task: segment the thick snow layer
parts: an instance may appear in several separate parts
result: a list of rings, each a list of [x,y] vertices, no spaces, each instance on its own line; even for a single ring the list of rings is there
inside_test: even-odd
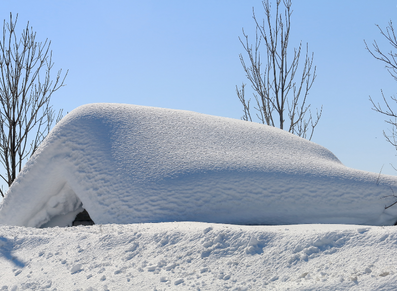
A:
[[[347,168],[328,150],[314,143],[275,128],[254,123],[184,111],[130,105],[110,104],[93,104],[80,107],[70,113],[56,126],[24,168],[8,192],[0,207],[0,224],[26,226],[49,226],[70,224],[75,214],[85,208],[95,223],[129,223],[183,221],[193,221],[240,224],[273,224],[330,223],[380,225],[393,225],[397,219],[397,207],[385,208],[396,200],[391,196],[396,185],[397,177],[381,175]]]
[[[8,226],[0,226],[0,290],[186,290],[334,290],[397,290],[397,227],[338,225],[245,226],[184,222],[170,223],[118,225],[97,225],[89,227],[51,228],[42,229]]]

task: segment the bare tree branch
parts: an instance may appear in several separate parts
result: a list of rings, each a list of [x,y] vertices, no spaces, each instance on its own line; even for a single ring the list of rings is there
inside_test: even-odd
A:
[[[36,42],[36,34],[28,24],[18,40],[15,30],[18,14],[14,21],[11,13],[9,24],[4,19],[3,28],[3,36],[0,42],[0,162],[4,168],[6,173],[0,176],[10,187],[26,160],[36,149],[50,131],[54,118],[54,111],[50,103],[51,95],[63,86],[67,73],[62,78],[60,69],[55,80],[51,80],[51,70],[54,64],[52,60],[51,42],[47,39],[43,42]],[[0,188],[0,193],[4,198],[4,191]]]
[[[250,100],[246,101],[245,98],[245,84],[243,83],[241,87],[241,91],[236,85],[236,92],[241,103],[242,102],[244,115],[242,116],[242,120],[248,121],[252,121],[252,118],[251,118],[249,106]]]
[[[283,129],[287,126],[288,131],[302,137],[311,139],[315,128],[321,116],[322,111],[313,119],[307,103],[307,97],[316,77],[316,68],[313,64],[314,53],[309,56],[308,48],[306,44],[306,56],[304,60],[304,66],[300,77],[297,76],[302,49],[302,44],[295,48],[291,60],[288,54],[288,48],[291,26],[292,4],[291,0],[277,0],[275,18],[272,17],[270,1],[262,1],[265,14],[265,19],[260,23],[257,19],[253,8],[253,18],[256,25],[256,34],[255,45],[250,44],[248,36],[243,30],[243,37],[239,39],[248,57],[249,65],[245,63],[244,58],[240,53],[240,61],[253,90],[258,106],[254,108],[258,111],[257,116],[262,123]],[[260,49],[262,42],[265,47],[266,63],[263,70],[261,59]],[[249,105],[244,98],[242,99],[238,91],[238,96],[243,105],[244,112],[249,111]],[[280,13],[280,5],[282,1],[284,5],[284,13]],[[305,119],[307,112],[310,118]],[[285,123],[288,115],[288,126]],[[243,120],[248,116],[245,112]],[[310,135],[306,134],[311,129]],[[298,82],[294,81],[299,78]]]
[[[383,98],[384,108],[379,102],[375,104],[375,102],[370,95],[369,99],[372,105],[372,109],[377,112],[382,114],[389,118],[384,121],[392,126],[390,136],[383,130],[383,134],[388,142],[397,149],[397,115],[390,104],[389,105],[390,100],[397,103],[397,97],[391,96],[389,102],[381,89],[382,100]],[[395,81],[397,81],[397,54],[391,50],[388,54],[383,53],[376,41],[373,42],[371,50],[365,40],[364,41],[366,50],[376,59],[384,63],[386,68]],[[382,30],[378,24],[377,26],[381,34],[389,43],[393,49],[397,49],[397,38],[395,34],[392,21],[391,20],[386,28],[386,32]]]

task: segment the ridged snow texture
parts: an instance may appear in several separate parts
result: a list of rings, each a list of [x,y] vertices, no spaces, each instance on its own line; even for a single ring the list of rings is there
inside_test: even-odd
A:
[[[347,168],[328,150],[314,143],[275,128],[254,123],[185,111],[119,104],[93,104],[80,107],[71,112],[56,126],[24,168],[8,192],[0,207],[0,224],[38,227],[70,224],[78,212],[85,208],[96,224],[190,221],[242,224],[279,224],[328,223],[386,225],[394,224],[397,219],[397,206],[385,210],[385,206],[395,202],[392,190],[397,184],[397,177],[376,174]]]

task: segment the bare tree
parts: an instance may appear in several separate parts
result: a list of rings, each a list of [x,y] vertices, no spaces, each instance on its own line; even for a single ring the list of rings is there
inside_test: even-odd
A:
[[[386,31],[382,30],[378,24],[377,26],[382,36],[388,41],[392,48],[389,53],[383,53],[376,41],[373,42],[372,47],[372,51],[368,46],[365,40],[364,41],[367,51],[376,59],[384,63],[386,68],[395,81],[397,81],[397,53],[393,52],[393,49],[397,49],[397,40],[392,21],[389,21]],[[389,135],[384,131],[382,131],[387,141],[391,144],[397,149],[397,114],[392,108],[389,103],[390,100],[391,100],[397,103],[397,97],[391,96],[389,101],[386,98],[382,90],[381,91],[382,97],[384,105],[383,108],[378,101],[376,104],[370,96],[369,98],[372,104],[372,109],[375,111],[387,116],[388,120],[384,120],[389,124],[392,125],[391,134]]]
[[[22,32],[20,39],[16,34],[16,27],[18,14],[14,21],[11,13],[9,24],[4,19],[3,28],[3,36],[0,43],[0,160],[6,172],[0,176],[10,187],[20,171],[25,160],[34,152],[50,130],[55,117],[55,113],[50,104],[50,99],[53,93],[63,86],[67,73],[61,79],[61,69],[57,74],[55,81],[51,80],[50,74],[53,66],[52,55],[50,48],[51,42],[47,39],[43,42],[36,42],[36,34],[28,24]],[[0,193],[4,198],[4,192],[1,188]],[[60,112],[58,119],[62,117]]]
[[[249,61],[248,66],[240,53],[240,60],[247,77],[255,93],[257,117],[261,123],[281,128],[304,138],[311,139],[322,113],[322,107],[313,119],[307,100],[307,97],[316,77],[316,68],[313,64],[314,54],[309,55],[307,44],[303,69],[299,75],[298,70],[302,49],[302,43],[294,50],[291,59],[288,49],[291,25],[292,5],[291,0],[276,0],[276,18],[272,19],[271,4],[267,0],[262,2],[266,18],[260,23],[257,19],[253,8],[253,16],[256,26],[256,40],[253,47],[249,42],[248,35],[243,31],[243,39],[239,38],[248,56]],[[244,111],[243,120],[252,121],[249,104],[250,100],[246,100],[244,94],[244,84],[240,90],[236,85],[236,90]],[[260,48],[263,42],[265,46],[265,64],[262,68]],[[282,1],[285,8],[284,13],[280,12],[280,5]],[[309,118],[305,119],[307,113]]]

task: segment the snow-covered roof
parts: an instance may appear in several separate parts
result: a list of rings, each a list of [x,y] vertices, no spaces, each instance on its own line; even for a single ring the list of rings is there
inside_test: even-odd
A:
[[[347,168],[328,150],[314,143],[269,126],[232,119],[207,115],[186,111],[121,104],[92,104],[79,107],[67,115],[52,131],[16,179],[0,206],[0,224],[37,227],[69,224],[82,209],[86,209],[95,223],[133,223],[179,221],[194,221],[241,224],[274,224],[329,223],[384,225],[394,224],[397,219],[397,207],[384,208],[395,201],[392,190],[396,185],[397,177],[376,174]]]

